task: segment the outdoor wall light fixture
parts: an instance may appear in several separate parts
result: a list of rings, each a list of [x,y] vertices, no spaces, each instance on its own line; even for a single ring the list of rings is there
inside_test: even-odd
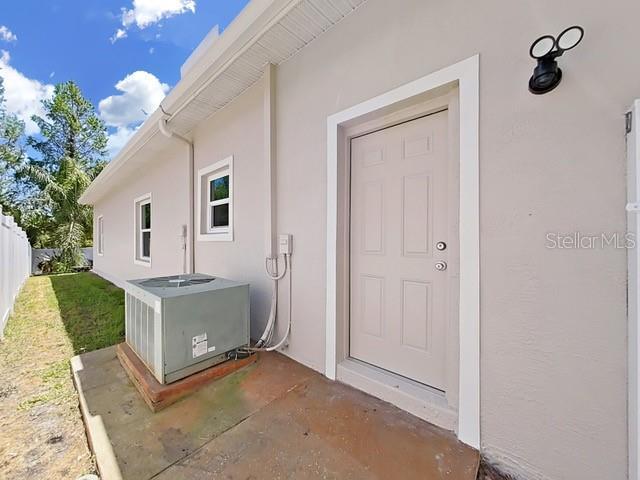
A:
[[[543,94],[551,91],[559,84],[562,78],[562,71],[558,66],[556,59],[566,51],[571,49],[578,45],[584,36],[584,29],[579,26],[573,26],[566,29],[558,35],[557,39],[550,35],[544,35],[534,41],[530,48],[530,56],[537,60],[537,65],[534,70],[533,74],[529,81],[529,91],[534,94]]]

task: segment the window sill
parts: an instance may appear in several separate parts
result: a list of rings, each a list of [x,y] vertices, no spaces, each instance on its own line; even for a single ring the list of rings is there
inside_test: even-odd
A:
[[[227,233],[218,233],[198,234],[198,242],[233,242],[233,233],[229,232]]]
[[[134,259],[134,264],[141,266],[148,267],[146,268],[151,268],[151,260],[146,261],[144,260]]]

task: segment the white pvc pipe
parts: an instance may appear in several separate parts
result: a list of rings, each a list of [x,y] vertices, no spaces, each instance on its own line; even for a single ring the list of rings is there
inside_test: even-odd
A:
[[[190,140],[169,129],[167,119],[168,118],[164,117],[159,119],[158,124],[159,131],[167,138],[175,138],[187,144],[189,151],[189,155],[188,174],[189,178],[188,187],[188,195],[189,199],[188,208],[188,236],[190,237],[189,246],[190,254],[189,269],[189,273],[195,273],[195,240],[194,197],[194,143]],[[164,112],[161,104],[160,109]]]
[[[280,342],[273,346],[266,348],[265,351],[274,351],[278,349],[284,345],[288,338],[290,334],[292,325],[292,285],[291,266],[289,263],[289,280],[288,303],[288,322],[286,331],[283,337]],[[287,255],[284,257],[289,260]]]
[[[262,349],[265,344],[268,344],[273,334],[275,325],[277,309],[277,282],[285,276],[290,266],[289,255],[284,255],[284,268],[281,274],[272,274],[269,270],[267,262],[271,259],[266,259],[265,264],[265,269],[267,274],[272,281],[272,295],[270,312],[267,324],[263,333],[256,345],[256,349]],[[277,269],[277,257],[276,259],[276,271]]]

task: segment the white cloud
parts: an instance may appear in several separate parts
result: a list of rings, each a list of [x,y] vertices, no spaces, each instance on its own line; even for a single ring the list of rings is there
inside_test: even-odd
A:
[[[107,97],[99,102],[99,114],[106,124],[114,130],[109,136],[108,150],[111,155],[115,155],[126,143],[130,137],[134,134],[141,122],[156,109],[167,93],[170,87],[162,82],[151,73],[144,71],[137,71],[128,75],[116,84],[115,89],[122,93]]]
[[[13,42],[17,41],[17,36],[10,30],[5,26],[4,25],[0,25],[0,39],[6,42]]]
[[[196,7],[196,0],[133,0],[132,8],[128,9],[124,7],[121,10],[121,16],[122,28],[118,29],[110,39],[113,44],[121,38],[126,38],[126,31],[135,24],[140,29],[144,29],[154,24],[162,27],[162,23],[158,24],[161,20],[189,12],[195,13]]]
[[[127,37],[127,32],[123,29],[118,29],[112,37],[110,37],[110,41],[113,45],[116,41]]]
[[[37,115],[43,117],[45,113],[42,104],[42,100],[53,97],[54,89],[53,85],[40,83],[42,82],[27,77],[10,65],[10,56],[8,52],[2,50],[0,58],[0,75],[4,81],[6,105],[7,111],[13,113],[20,119],[25,122],[25,132],[31,135],[39,132],[39,128],[31,119],[31,115]]]
[[[122,8],[122,20],[123,26],[128,27],[135,23],[141,30],[163,19],[188,12],[195,13],[196,5],[195,0],[133,0],[133,9]]]
[[[116,128],[114,132],[109,134],[108,138],[107,149],[108,153],[111,158],[115,157],[120,150],[122,149],[137,130],[137,127],[132,128],[124,127]]]
[[[169,86],[163,83],[151,73],[144,71],[137,71],[128,75],[114,86],[121,94],[109,96],[99,102],[99,109],[100,115],[107,125],[115,127],[124,127],[142,121],[156,109],[169,90]]]
[[[153,47],[152,46],[149,50],[149,54],[153,55],[155,52],[155,48]]]

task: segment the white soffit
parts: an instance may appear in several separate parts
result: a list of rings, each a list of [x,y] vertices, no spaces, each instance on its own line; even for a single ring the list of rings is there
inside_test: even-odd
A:
[[[200,60],[176,86],[162,103],[165,110],[169,115],[168,123],[171,130],[186,137],[202,121],[226,106],[261,78],[267,64],[279,65],[287,60],[363,4],[367,0],[252,0],[212,46],[210,52],[203,54]],[[126,165],[131,157],[142,155],[144,158],[147,150],[151,153],[156,138],[160,135],[156,125],[161,115],[157,109],[129,141],[122,150],[88,188],[80,200],[83,204],[93,204],[128,174],[132,172],[134,165]],[[138,167],[148,159],[139,157],[133,164]]]
[[[225,106],[261,78],[266,65],[270,63],[277,65],[287,60],[362,4],[365,0],[303,0],[294,3],[278,21],[256,37],[251,44],[247,45],[237,57],[231,61],[203,86],[197,92],[191,99],[174,113],[170,111],[171,116],[169,124],[173,130],[183,135],[189,134],[200,122]]]

